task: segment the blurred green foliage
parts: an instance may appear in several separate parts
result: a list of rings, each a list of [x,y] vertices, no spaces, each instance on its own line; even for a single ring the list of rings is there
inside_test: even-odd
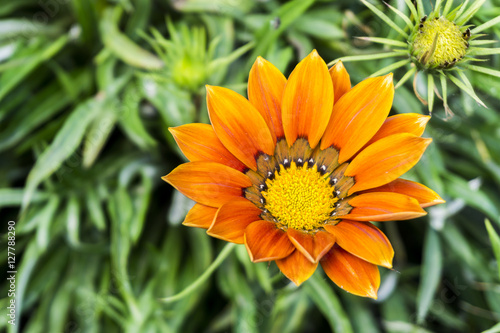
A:
[[[351,1],[296,0],[292,1],[196,0],[0,0],[0,195],[2,284],[0,298],[2,332],[310,332],[315,331],[358,332],[500,332],[499,228],[500,224],[500,81],[476,72],[470,80],[489,108],[485,109],[457,90],[448,91],[450,106],[457,115],[445,122],[443,109],[436,109],[426,133],[435,140],[409,177],[434,188],[448,203],[430,208],[428,216],[413,221],[380,223],[396,250],[394,270],[381,269],[382,283],[377,301],[356,297],[339,290],[319,271],[299,289],[280,274],[275,264],[252,264],[241,245],[197,292],[177,302],[165,304],[158,299],[176,294],[193,282],[211,263],[224,244],[201,231],[179,225],[192,203],[159,179],[184,160],[166,128],[192,122],[208,122],[203,84],[222,85],[245,94],[248,71],[257,55],[264,56],[288,75],[295,64],[315,47],[327,62],[341,56],[374,52],[381,48],[352,38],[356,36],[386,37],[391,31],[360,3]],[[7,225],[8,220],[16,220],[17,326],[7,324]],[[404,85],[396,91],[393,113],[426,112],[409,87]],[[354,84],[390,63],[386,60],[346,64]],[[472,22],[477,25],[500,14],[500,0],[487,0]],[[500,39],[500,26],[488,30],[491,39]],[[407,10],[403,0],[390,2],[402,11]],[[495,56],[488,65],[499,69],[500,57]],[[372,2],[393,18],[393,14],[382,3]]]

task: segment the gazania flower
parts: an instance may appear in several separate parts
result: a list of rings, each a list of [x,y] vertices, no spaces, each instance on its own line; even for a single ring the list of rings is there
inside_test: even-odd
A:
[[[500,78],[500,71],[486,67],[471,64],[471,62],[486,60],[475,57],[496,54],[500,54],[500,49],[484,47],[486,45],[495,43],[497,40],[481,40],[477,38],[484,36],[480,33],[500,22],[500,16],[475,27],[468,23],[486,0],[475,0],[468,6],[469,0],[452,9],[453,0],[436,0],[433,11],[425,14],[422,0],[417,0],[415,6],[411,0],[405,0],[410,12],[410,16],[387,4],[391,11],[405,23],[402,27],[375,6],[365,0],[361,0],[369,9],[398,33],[398,37],[394,39],[374,37],[360,37],[365,40],[386,45],[392,48],[392,52],[385,52],[376,54],[348,56],[339,58],[343,61],[356,61],[397,57],[403,57],[404,59],[389,65],[376,72],[374,76],[389,72],[405,66],[409,68],[396,85],[396,89],[414,75],[414,90],[416,95],[422,103],[427,104],[430,112],[433,108],[435,94],[442,99],[446,112],[452,114],[447,101],[448,79],[483,106],[484,104],[475,93],[471,83],[465,74],[467,69]],[[418,92],[416,86],[416,79],[419,72],[427,74],[427,100],[423,99]],[[441,94],[437,88],[436,79],[441,84]]]
[[[230,242],[245,244],[252,262],[275,261],[283,274],[298,285],[307,280],[320,264],[332,281],[345,290],[354,294],[376,298],[380,280],[378,265],[392,268],[393,250],[387,237],[369,221],[382,221],[411,219],[425,215],[424,207],[444,202],[435,192],[421,184],[398,178],[416,164],[431,140],[420,137],[429,117],[416,114],[405,114],[388,117],[394,94],[392,75],[367,79],[351,89],[350,78],[341,62],[329,70],[317,52],[313,52],[300,62],[287,80],[271,63],[259,57],[251,69],[248,86],[248,99],[226,88],[207,86],[207,104],[212,125],[190,124],[170,129],[180,148],[191,162],[180,165],[163,179],[187,196],[197,202],[185,218],[184,225],[205,228],[209,235]]]

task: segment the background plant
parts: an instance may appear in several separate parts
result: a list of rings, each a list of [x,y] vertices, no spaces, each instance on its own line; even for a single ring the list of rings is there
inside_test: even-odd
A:
[[[162,303],[159,298],[174,295],[190,284],[207,268],[222,247],[222,242],[206,236],[204,232],[179,225],[192,203],[159,179],[183,160],[166,128],[195,121],[207,121],[204,84],[223,85],[244,94],[248,72],[257,55],[267,58],[288,75],[296,62],[316,47],[325,60],[382,50],[380,46],[357,41],[353,36],[394,37],[391,30],[361,3],[349,1],[137,0],[46,0],[0,1],[0,215],[4,226],[10,220],[16,220],[18,326],[7,325],[7,316],[0,316],[1,330],[31,332],[225,332],[294,332],[332,330],[336,332],[500,332],[499,228],[500,224],[500,115],[499,110],[500,80],[475,72],[469,78],[488,110],[450,86],[448,103],[456,115],[445,122],[443,107],[436,107],[426,134],[435,139],[410,177],[434,188],[448,203],[431,209],[428,217],[397,224],[391,222],[382,224],[396,251],[394,271],[384,270],[378,301],[358,298],[339,291],[318,272],[300,288],[290,285],[274,265],[251,264],[243,248],[239,247],[197,292],[175,303]],[[413,112],[426,113],[410,86],[401,86],[396,92],[393,113]],[[392,60],[345,64],[355,83],[388,64]],[[478,25],[500,14],[500,1],[487,0],[471,23]],[[2,282],[0,307],[7,307],[7,282]],[[500,26],[489,28],[490,39],[500,39]],[[495,54],[486,66],[499,69],[500,58]],[[6,272],[6,246],[2,246],[2,272]],[[395,7],[405,11],[404,0],[390,2]],[[386,14],[398,19],[390,9],[379,6]]]

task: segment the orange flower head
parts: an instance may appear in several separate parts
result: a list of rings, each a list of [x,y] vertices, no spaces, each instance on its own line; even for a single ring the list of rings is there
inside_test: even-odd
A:
[[[394,94],[392,75],[367,79],[352,88],[349,76],[341,61],[329,70],[322,58],[314,51],[298,64],[287,80],[275,66],[259,56],[251,69],[248,85],[248,99],[226,88],[207,86],[207,106],[212,125],[202,124],[189,124],[170,129],[181,150],[190,161],[179,166],[163,179],[197,203],[189,212],[183,224],[207,229],[209,235],[227,241],[245,245],[252,262],[275,261],[282,273],[297,285],[307,280],[320,264],[331,280],[344,290],[357,295],[376,298],[380,280],[378,265],[391,268],[394,253],[388,238],[369,221],[386,221],[416,218],[427,214],[422,208],[445,202],[435,192],[423,185],[399,177],[415,165],[431,141],[421,137],[429,117],[410,113],[388,117]]]

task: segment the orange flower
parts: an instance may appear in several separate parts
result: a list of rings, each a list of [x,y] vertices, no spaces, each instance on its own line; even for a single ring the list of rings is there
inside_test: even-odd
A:
[[[260,56],[251,68],[248,86],[248,100],[227,88],[207,86],[207,104],[212,125],[190,124],[170,129],[181,150],[191,162],[180,165],[163,179],[197,203],[187,215],[183,225],[206,228],[209,235],[227,241],[245,245],[253,262],[275,261],[282,273],[298,286],[312,275],[319,263],[332,281],[345,290],[357,295],[376,298],[380,280],[378,265],[391,268],[394,253],[391,244],[383,233],[368,221],[384,221],[417,218],[427,213],[421,208],[445,202],[435,192],[421,184],[398,178],[416,164],[432,139],[420,138],[430,117],[417,114],[404,114],[388,117],[394,94],[392,75],[366,79],[351,89],[350,78],[341,61],[329,70],[315,50],[300,62],[287,80],[279,70]]]

